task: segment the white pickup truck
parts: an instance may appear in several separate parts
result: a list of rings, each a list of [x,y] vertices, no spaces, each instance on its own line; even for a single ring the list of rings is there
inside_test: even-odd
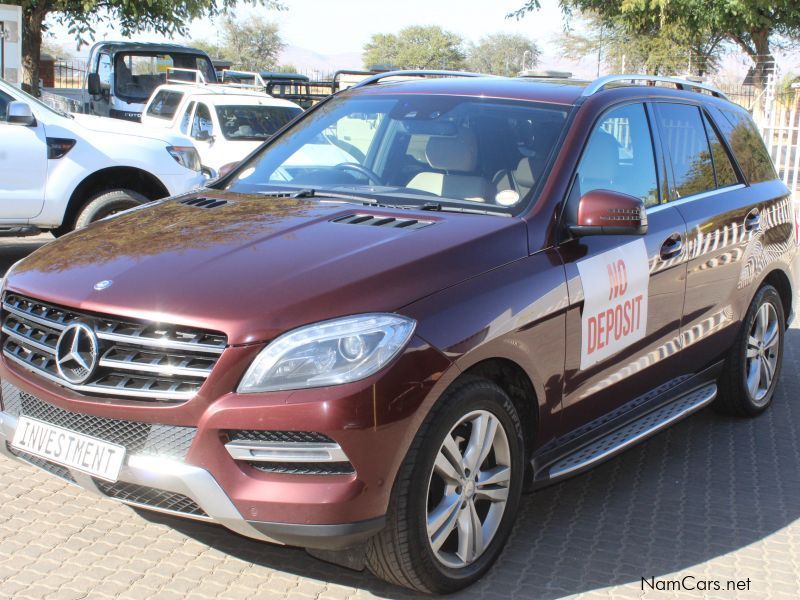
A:
[[[86,115],[61,113],[0,79],[0,236],[29,235],[48,230],[57,236],[138,204],[191,190],[203,185],[206,180],[199,155],[189,139],[164,129],[155,129],[119,120]]]

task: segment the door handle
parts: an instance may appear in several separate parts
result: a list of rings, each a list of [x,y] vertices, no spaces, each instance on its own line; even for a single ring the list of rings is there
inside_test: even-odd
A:
[[[678,256],[682,251],[683,245],[682,236],[678,233],[674,233],[666,239],[663,243],[660,250],[660,256],[664,261]]]
[[[749,212],[745,219],[744,224],[745,231],[759,231],[761,228],[761,217],[760,212],[758,208],[755,208]]]

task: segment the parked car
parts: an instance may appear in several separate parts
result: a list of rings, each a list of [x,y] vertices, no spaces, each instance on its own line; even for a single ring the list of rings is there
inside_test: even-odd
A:
[[[51,231],[57,236],[115,213],[149,201],[189,191],[203,185],[207,178],[201,173],[200,157],[188,138],[163,130],[151,130],[142,126],[94,116],[61,113],[0,79],[0,235],[36,234],[41,231]]]
[[[179,134],[190,136],[201,157],[202,164],[217,170],[229,163],[240,161],[281,128],[303,111],[299,106],[291,102],[272,98],[264,93],[231,86],[207,85],[166,84],[156,89],[146,106],[142,118],[142,124],[164,127]]]
[[[135,506],[217,523],[252,538],[314,549],[314,555],[370,571],[391,582],[426,592],[451,592],[478,580],[498,557],[517,517],[522,492],[576,475],[706,406],[745,418],[763,413],[774,399],[797,282],[798,242],[793,207],[748,114],[708,85],[651,76],[612,76],[589,82],[452,76],[394,83],[378,75],[316,106],[207,190],[107,220],[40,249],[13,267],[4,282],[2,313],[2,443],[0,451],[93,491]],[[330,166],[291,164],[291,158],[321,136],[337,136],[360,120],[372,137],[357,159]]]
[[[216,82],[216,74],[211,59],[201,50],[175,44],[149,43],[121,41],[105,41],[94,44],[90,50],[82,89],[56,88],[47,91],[67,98],[77,104],[83,113],[139,122],[143,108],[156,88],[165,83],[169,69],[197,71],[201,73],[204,81],[211,83]]]

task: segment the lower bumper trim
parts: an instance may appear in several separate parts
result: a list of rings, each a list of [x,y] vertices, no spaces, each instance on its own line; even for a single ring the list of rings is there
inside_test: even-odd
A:
[[[386,516],[382,516],[358,522],[341,524],[297,524],[248,521],[251,526],[271,539],[276,540],[285,545],[324,550],[340,550],[360,544],[379,532],[386,526]]]

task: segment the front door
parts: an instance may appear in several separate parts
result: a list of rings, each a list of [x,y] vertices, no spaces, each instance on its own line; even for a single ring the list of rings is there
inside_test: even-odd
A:
[[[679,362],[680,330],[686,278],[685,223],[677,209],[661,203],[660,181],[664,181],[664,163],[653,143],[647,109],[639,103],[614,108],[601,117],[588,142],[575,177],[566,212],[568,220],[581,196],[594,189],[608,189],[641,198],[647,207],[648,231],[644,236],[603,235],[582,237],[564,242],[559,249],[565,265],[570,295],[570,307],[567,314],[567,347],[564,388],[564,431],[571,431],[596,419],[658,387],[675,383],[682,374]]]
[[[0,220],[7,222],[14,220],[23,221],[39,214],[43,205],[48,163],[46,135],[43,124],[39,123],[33,126],[12,125],[6,122],[6,112],[8,103],[15,100],[9,95],[0,90]]]

